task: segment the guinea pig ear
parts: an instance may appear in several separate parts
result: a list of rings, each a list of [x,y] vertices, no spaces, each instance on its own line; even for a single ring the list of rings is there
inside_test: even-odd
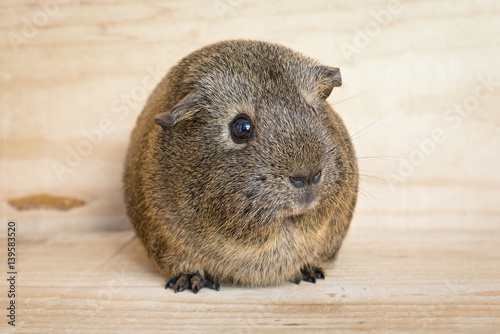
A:
[[[165,130],[170,128],[174,126],[182,120],[187,119],[193,115],[198,111],[195,105],[199,100],[201,96],[196,90],[186,95],[183,99],[182,99],[170,110],[159,114],[155,119],[155,123],[161,126]]]
[[[319,96],[323,99],[328,98],[332,91],[334,87],[338,87],[342,85],[342,81],[340,71],[340,69],[338,68],[326,66],[319,66],[315,68],[318,72],[317,78],[318,90]]]

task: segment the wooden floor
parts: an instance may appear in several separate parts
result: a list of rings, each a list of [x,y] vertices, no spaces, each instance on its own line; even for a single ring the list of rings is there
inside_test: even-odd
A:
[[[382,222],[379,218],[360,215],[355,221],[336,261],[326,268],[326,279],[313,284],[304,282],[297,286],[291,283],[276,287],[250,288],[222,285],[220,292],[203,289],[196,295],[188,291],[176,294],[163,288],[165,281],[147,260],[144,250],[132,231],[100,233],[61,233],[48,236],[31,236],[19,226],[18,265],[18,306],[16,332],[23,333],[130,333],[151,333],[177,331],[204,332],[287,332],[293,330],[318,332],[335,330],[400,332],[494,332],[500,330],[500,232],[488,218],[473,222],[473,217],[453,218],[453,228],[440,225],[443,216],[413,218],[412,226],[396,224],[405,217],[386,217]],[[1,304],[6,306],[6,297],[2,292]],[[7,248],[2,240],[1,249]],[[4,290],[5,280],[0,288]]]
[[[45,0],[0,0],[0,237],[0,333],[160,333],[169,332],[226,333],[368,331],[389,332],[500,333],[500,91],[500,2],[496,1],[290,0],[285,3],[260,0],[175,1],[171,0]],[[148,262],[126,216],[121,191],[121,172],[130,133],[149,93],[171,65],[192,51],[212,42],[237,38],[257,39],[283,44],[341,70],[343,82],[328,98],[352,134],[360,164],[361,190],[353,223],[336,261],[327,267],[325,281],[253,289],[222,285],[220,292],[202,289],[197,295],[187,292],[175,294],[163,288],[165,281]],[[8,304],[7,221],[16,220],[16,327],[7,324]]]

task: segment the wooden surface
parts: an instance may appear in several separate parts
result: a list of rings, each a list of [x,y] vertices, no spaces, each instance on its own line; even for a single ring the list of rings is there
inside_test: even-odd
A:
[[[313,284],[303,282],[298,286],[291,283],[282,286],[253,289],[222,285],[220,292],[203,289],[196,295],[189,292],[177,293],[163,288],[165,282],[147,261],[144,250],[132,232],[60,234],[27,237],[29,231],[20,230],[19,261],[18,331],[25,333],[85,333],[92,332],[149,333],[175,331],[247,333],[256,332],[320,331],[339,330],[397,332],[401,331],[456,332],[494,332],[500,328],[499,230],[492,228],[494,220],[490,219],[477,223],[472,230],[469,219],[454,219],[453,227],[440,225],[441,217],[414,219],[414,226],[397,224],[401,217],[390,217],[395,225],[383,224],[367,216],[357,219],[335,263],[326,268],[326,279]],[[422,224],[430,223],[435,227],[421,228]]]
[[[352,331],[498,332],[500,328],[500,162],[500,34],[500,3],[492,1],[363,1],[288,1],[286,5],[263,1],[62,1],[44,9],[41,4],[55,1],[0,0],[0,246],[2,263],[6,263],[7,220],[16,219],[18,272],[16,328],[8,327],[4,311],[0,311],[0,332],[38,333],[141,332],[189,331],[194,332],[226,332]],[[362,173],[360,197],[353,224],[336,262],[326,269],[327,279],[314,285],[306,283],[259,289],[222,286],[220,293],[203,289],[198,295],[163,290],[164,279],[154,271],[126,218],[121,193],[121,170],[129,134],[149,92],[169,67],[190,52],[208,43],[231,38],[251,38],[281,43],[342,70],[343,84],[329,98],[353,135]],[[7,280],[0,279],[0,310],[7,306]],[[64,210],[59,203],[79,203]],[[27,203],[34,198],[44,203]]]

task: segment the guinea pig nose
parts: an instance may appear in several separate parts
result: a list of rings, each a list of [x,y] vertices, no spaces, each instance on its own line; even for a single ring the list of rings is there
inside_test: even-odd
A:
[[[291,183],[297,188],[303,188],[306,184],[310,185],[311,184],[318,184],[320,181],[322,175],[322,171],[321,170],[317,172],[309,174],[309,176],[308,177],[298,176],[291,176],[290,179]]]
[[[291,183],[297,188],[301,188],[304,187],[306,180],[306,178],[298,176],[291,176],[290,179]]]

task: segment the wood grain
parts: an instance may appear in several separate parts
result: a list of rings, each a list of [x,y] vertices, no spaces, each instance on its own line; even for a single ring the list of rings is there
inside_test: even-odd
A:
[[[6,254],[6,221],[15,219],[18,226],[18,327],[8,329],[5,319],[0,322],[0,332],[38,333],[129,332],[149,333],[171,331],[206,332],[372,331],[395,332],[498,332],[500,328],[500,160],[498,149],[500,145],[500,19],[500,3],[491,1],[322,1],[318,0],[278,2],[254,1],[116,1],[50,0],[0,1],[0,188],[0,254]],[[353,225],[336,262],[326,269],[327,279],[314,285],[304,283],[257,289],[223,286],[219,293],[203,290],[197,295],[162,290],[164,281],[148,263],[126,217],[121,194],[122,164],[130,132],[147,96],[166,70],[186,54],[208,43],[231,38],[251,38],[281,43],[342,70],[343,86],[335,89],[330,99],[352,133],[360,163],[361,191]],[[82,200],[85,204],[66,211],[42,209],[20,211],[8,204],[8,199],[25,198],[39,194]],[[0,305],[6,305],[6,279],[0,282]]]
[[[328,332],[332,330],[374,331],[487,332],[500,328],[500,268],[500,233],[488,220],[478,223],[475,230],[471,231],[469,219],[455,219],[455,229],[413,227],[382,224],[374,217],[362,216],[363,226],[356,220],[336,261],[326,269],[326,279],[313,284],[303,282],[299,285],[285,284],[281,286],[255,289],[223,285],[220,292],[202,289],[197,295],[187,292],[177,294],[163,288],[165,281],[147,260],[144,250],[132,232],[61,234],[34,238],[22,237],[19,244],[18,331],[39,333],[134,332],[190,331],[195,332],[285,332],[292,330]],[[419,220],[438,226],[441,217],[427,218]]]

